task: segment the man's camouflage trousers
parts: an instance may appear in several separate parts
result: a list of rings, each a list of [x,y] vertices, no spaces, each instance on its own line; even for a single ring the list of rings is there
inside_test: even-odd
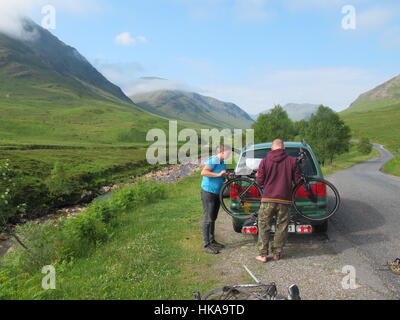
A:
[[[276,221],[276,226],[274,240],[271,247],[273,254],[281,253],[285,244],[287,240],[291,205],[272,203],[262,203],[258,216],[258,225],[259,229],[258,244],[259,251],[261,256],[266,257],[269,255],[269,244],[270,234],[273,222]]]

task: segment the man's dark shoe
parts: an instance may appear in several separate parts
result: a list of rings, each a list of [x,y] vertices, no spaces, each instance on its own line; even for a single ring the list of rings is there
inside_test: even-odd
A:
[[[219,250],[211,245],[209,245],[205,247],[204,250],[206,253],[213,254],[219,254]]]
[[[224,249],[225,247],[226,246],[222,244],[217,242],[218,241],[214,241],[210,243],[212,244],[211,245],[216,248],[219,249]]]
[[[282,259],[282,253],[275,253],[273,256],[273,260],[276,261],[278,261]]]

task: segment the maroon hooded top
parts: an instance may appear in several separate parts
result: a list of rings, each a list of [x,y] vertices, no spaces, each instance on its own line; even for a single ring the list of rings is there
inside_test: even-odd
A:
[[[270,152],[267,157],[262,160],[259,167],[257,177],[257,183],[264,189],[262,201],[264,203],[292,204],[292,197],[293,185],[301,182],[301,169],[297,163],[296,158],[288,156],[284,149],[278,149]]]

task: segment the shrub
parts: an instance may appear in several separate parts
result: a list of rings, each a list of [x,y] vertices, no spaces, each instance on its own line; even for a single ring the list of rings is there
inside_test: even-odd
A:
[[[361,153],[366,155],[371,153],[373,147],[368,138],[362,138],[357,144],[357,150]]]
[[[18,219],[17,215],[24,212],[26,208],[26,204],[16,202],[15,194],[19,187],[21,179],[19,172],[11,168],[9,160],[4,161],[0,162],[0,232],[5,225],[11,220],[17,221]]]
[[[126,210],[134,208],[141,204],[145,204],[150,201],[153,202],[157,201],[166,197],[166,193],[167,187],[163,184],[158,184],[150,182],[145,182],[140,180],[133,186],[129,187],[125,187],[115,191],[110,199],[111,205],[112,206],[121,210]]]
[[[102,201],[96,201],[91,204],[88,209],[76,216],[70,217],[64,217],[57,220],[48,221],[43,223],[29,222],[24,225],[18,226],[16,232],[27,246],[29,250],[26,250],[20,246],[16,246],[14,252],[8,257],[13,265],[26,272],[32,272],[45,265],[72,261],[77,258],[88,255],[99,245],[110,239],[113,228],[117,222],[120,214],[128,210],[131,210],[138,206],[155,202],[166,197],[167,191],[166,185],[140,181],[133,186],[121,188],[113,193],[110,199]]]

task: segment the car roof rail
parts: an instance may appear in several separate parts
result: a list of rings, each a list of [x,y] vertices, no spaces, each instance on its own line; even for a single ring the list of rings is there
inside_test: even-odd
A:
[[[308,146],[308,144],[303,137],[302,142],[302,144],[306,146]]]

